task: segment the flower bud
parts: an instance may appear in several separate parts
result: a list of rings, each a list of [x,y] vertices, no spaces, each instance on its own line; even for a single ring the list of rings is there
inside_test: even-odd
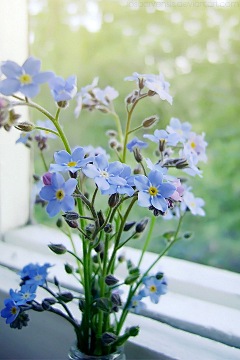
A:
[[[117,152],[121,152],[123,150],[123,146],[119,143],[116,148]]]
[[[134,170],[133,169],[133,174],[136,175],[142,174],[143,172],[141,165],[138,164]]]
[[[23,122],[18,124],[14,127],[21,131],[26,132],[30,132],[34,130],[35,126],[34,124],[26,122]]]
[[[100,242],[99,243],[94,249],[97,253],[101,252],[103,249],[103,244],[104,243]]]
[[[114,305],[111,310],[113,312],[118,312],[119,311],[119,307],[116,305]]]
[[[112,224],[108,223],[104,228],[105,233],[109,234],[110,233],[112,232],[113,228]]]
[[[127,104],[131,104],[132,100],[132,98],[133,94],[132,93],[128,95],[125,99],[125,103]]]
[[[43,176],[43,181],[44,185],[51,185],[51,179],[53,174],[49,172],[46,172]]]
[[[167,141],[164,139],[159,139],[159,151],[162,152],[166,149],[166,147]]]
[[[117,341],[118,337],[113,333],[107,332],[103,334],[101,339],[104,346],[110,346],[114,344]]]
[[[133,337],[137,336],[139,333],[139,326],[134,326],[128,329],[128,331],[129,335]]]
[[[54,282],[55,286],[59,287],[57,286],[59,286],[59,282],[57,278],[54,276]]]
[[[153,96],[157,94],[155,91],[149,90],[148,92],[148,96]]]
[[[88,236],[90,236],[94,233],[95,229],[95,225],[93,224],[89,224],[85,227],[85,231]]]
[[[183,159],[179,160],[176,164],[176,168],[181,169],[183,169],[189,167],[189,165],[187,159]]]
[[[61,244],[50,244],[49,246],[48,244],[49,249],[54,252],[54,253],[59,255],[64,254],[68,251],[67,250],[65,246]]]
[[[144,78],[138,78],[138,85],[140,90],[144,88]]]
[[[70,265],[68,264],[66,264],[64,265],[66,273],[68,274],[72,274],[73,272],[73,267]]]
[[[108,202],[108,205],[112,208],[113,208],[118,204],[119,200],[119,194],[117,193],[110,195]]]
[[[145,128],[149,128],[153,126],[159,119],[157,116],[151,116],[153,117],[146,118],[142,123],[143,127]]]
[[[65,302],[63,303],[67,303],[73,300],[73,296],[72,293],[68,292],[64,292],[66,293],[62,293],[58,294],[58,298],[59,300]]]
[[[57,102],[58,107],[60,108],[64,108],[68,107],[69,103],[68,101],[64,100],[65,101],[61,101]]]
[[[43,300],[42,303],[42,308],[47,311],[51,309],[51,306],[49,302],[45,300]]]
[[[105,221],[102,211],[101,210],[97,212],[98,219],[99,221],[99,225],[102,226],[103,225]]]
[[[124,232],[128,231],[135,225],[136,221],[131,221],[133,222],[126,222],[124,227],[123,230],[124,231],[126,231]]]
[[[40,180],[40,176],[39,176],[35,174],[33,174],[33,177],[34,181],[39,181]]]
[[[108,130],[106,133],[107,136],[112,137],[117,137],[118,135],[118,133],[114,130],[110,129],[112,130]]]
[[[58,218],[57,223],[56,221],[56,225],[59,229],[60,228],[62,227],[62,223],[63,223],[61,218]]]
[[[73,211],[67,211],[66,213],[62,215],[65,219],[66,220],[76,220],[80,218],[79,214]]]
[[[126,260],[124,255],[119,255],[118,258],[119,263],[122,263]]]
[[[106,276],[104,282],[105,280],[105,282],[108,286],[112,286],[118,283],[120,281],[114,277],[114,276],[110,274]]]
[[[111,302],[116,305],[118,306],[122,306],[122,302],[119,294],[117,293],[112,293],[111,298]]]
[[[159,272],[156,274],[156,279],[159,280],[161,280],[163,278],[164,274],[165,273]]]
[[[98,110],[105,114],[109,113],[109,109],[106,107],[101,105],[97,105],[96,108]]]
[[[109,142],[109,146],[112,148],[116,148],[118,145],[118,143],[116,139],[110,139]]]
[[[78,222],[73,220],[67,220],[65,217],[65,220],[69,227],[74,228],[78,228]]]
[[[135,229],[137,233],[140,233],[144,231],[147,225],[148,221],[148,219],[144,219],[142,220],[136,225],[136,229]]]
[[[143,157],[141,153],[139,148],[137,147],[135,147],[133,151],[135,159],[138,163],[141,163],[143,159]]]

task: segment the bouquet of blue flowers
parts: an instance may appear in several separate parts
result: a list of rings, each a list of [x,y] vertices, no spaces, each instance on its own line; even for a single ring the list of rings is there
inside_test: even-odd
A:
[[[145,307],[144,298],[149,297],[154,304],[158,303],[160,296],[167,292],[167,280],[162,272],[152,273],[153,267],[180,237],[179,233],[183,218],[188,214],[204,216],[204,199],[194,197],[190,187],[186,185],[186,178],[169,175],[168,170],[174,168],[192,177],[197,176],[202,177],[202,172],[198,166],[199,161],[207,161],[204,133],[200,136],[191,131],[191,123],[182,123],[176,118],[171,118],[170,123],[165,129],[156,129],[152,135],[147,131],[157,124],[159,118],[155,115],[145,119],[135,128],[131,128],[131,120],[137,104],[145,98],[156,96],[172,104],[172,98],[169,93],[169,83],[165,81],[163,75],[148,75],[135,73],[124,80],[136,82],[136,89],[125,98],[127,119],[124,127],[114,109],[113,101],[119,94],[111,85],[102,90],[98,87],[98,77],[90,84],[77,91],[76,76],[69,76],[66,80],[50,71],[40,73],[41,61],[30,56],[21,67],[13,61],[6,61],[1,64],[0,101],[0,127],[8,131],[13,127],[21,131],[18,142],[30,148],[35,141],[43,161],[44,170],[41,177],[36,202],[44,205],[50,218],[61,214],[64,221],[57,220],[57,225],[71,240],[73,249],[68,249],[62,244],[49,244],[49,249],[57,255],[71,254],[74,261],[72,265],[66,264],[65,271],[74,276],[82,289],[77,297],[70,292],[62,292],[58,279],[54,277],[54,284],[50,285],[47,277],[50,264],[27,264],[20,273],[20,290],[10,290],[10,297],[4,301],[5,307],[0,313],[11,327],[20,329],[29,323],[28,311],[48,311],[58,314],[71,323],[75,330],[78,350],[87,355],[101,356],[113,353],[126,342],[130,336],[136,336],[139,331],[139,326],[123,329],[128,312],[138,313]],[[71,147],[60,122],[60,113],[75,96],[77,103],[74,113],[77,118],[83,109],[90,111],[96,110],[112,115],[116,123],[116,129],[108,131],[109,147],[117,161],[112,161],[104,148],[89,146],[81,146]],[[175,218],[179,221],[175,231],[162,233],[166,243],[154,262],[147,269],[141,270],[141,263],[152,235],[155,221],[158,216],[167,219]],[[132,239],[136,239],[148,231],[138,264],[125,259],[121,252],[122,247]],[[38,94],[42,83],[48,83],[52,97],[56,103],[56,114],[52,115],[47,110],[31,100]],[[26,106],[37,109],[47,120],[34,123],[23,121],[16,111],[18,106]],[[48,166],[44,156],[48,141],[57,137],[61,138],[63,149],[54,153],[54,162]],[[144,158],[144,149],[148,146],[147,142],[131,136],[140,129],[145,130],[142,137],[156,143],[155,159]],[[138,221],[129,221],[130,212],[137,206],[146,207],[146,217]],[[117,266],[125,260],[128,276],[120,281],[114,274]],[[78,300],[81,321],[74,318],[66,304]],[[82,246],[82,253],[77,253],[71,233],[78,232]],[[36,291],[39,286],[49,294],[41,303],[36,300]],[[136,164],[133,170],[127,163],[127,159],[130,155]],[[97,197],[101,197],[101,209],[96,204]],[[123,285],[125,290],[125,302],[121,298]],[[185,237],[191,236],[186,232]]]

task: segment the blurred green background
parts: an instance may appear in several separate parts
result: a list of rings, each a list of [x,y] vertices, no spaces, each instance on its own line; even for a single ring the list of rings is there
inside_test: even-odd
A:
[[[206,217],[187,215],[182,231],[193,231],[195,235],[191,240],[177,242],[168,255],[239,272],[240,272],[240,223],[239,206],[240,184],[240,127],[239,122],[240,100],[240,23],[239,2],[225,2],[225,6],[208,6],[203,2],[189,1],[187,7],[175,6],[158,6],[153,2],[102,1],[56,0],[29,0],[30,42],[30,53],[43,61],[43,70],[51,70],[65,78],[75,73],[78,78],[78,89],[92,82],[94,77],[99,76],[99,88],[105,88],[108,84],[119,91],[119,97],[113,102],[124,127],[126,119],[124,99],[135,87],[134,82],[125,82],[123,77],[130,76],[135,71],[148,74],[162,72],[171,85],[170,92],[174,99],[172,106],[157,96],[143,100],[136,109],[133,121],[133,127],[141,123],[144,118],[155,114],[159,116],[160,120],[156,128],[165,128],[171,117],[177,117],[182,122],[192,122],[192,130],[199,134],[206,132],[208,164],[200,163],[204,178],[191,178],[188,185],[193,185],[193,194],[205,200]],[[115,128],[114,117],[97,112],[90,113],[84,110],[77,121],[72,113],[77,103],[74,99],[68,109],[61,112],[61,122],[72,146],[85,146],[89,144],[105,147],[113,160],[118,160],[107,146],[108,139],[104,132],[110,128]],[[161,234],[176,227],[176,221],[168,221],[158,218],[153,240],[149,246],[149,250],[157,252],[162,248]],[[45,84],[42,91],[35,100],[54,114],[57,109]],[[51,222],[46,212],[36,207],[36,219],[51,225],[57,221],[55,217]],[[140,218],[147,215],[145,209],[136,208],[130,219]],[[49,140],[50,151],[62,149],[61,142]],[[36,173],[42,174],[43,170],[37,153],[35,165]],[[144,152],[145,157],[153,157],[153,143]],[[132,241],[129,245],[140,247],[145,239]],[[33,111],[32,115],[34,120],[46,118]],[[143,132],[139,131],[136,135],[141,139]],[[129,163],[135,164],[128,153]],[[49,156],[48,163],[53,160]]]

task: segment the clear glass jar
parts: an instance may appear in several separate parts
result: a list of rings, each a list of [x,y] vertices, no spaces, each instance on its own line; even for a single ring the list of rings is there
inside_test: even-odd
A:
[[[126,357],[124,353],[124,349],[125,348],[121,347],[115,352],[111,354],[107,355],[96,356],[92,355],[87,355],[83,353],[77,348],[76,344],[74,344],[70,349],[68,354],[69,360],[126,360]]]

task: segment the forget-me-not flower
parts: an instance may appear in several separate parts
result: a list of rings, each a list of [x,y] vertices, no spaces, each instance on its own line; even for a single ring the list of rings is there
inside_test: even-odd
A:
[[[131,197],[134,193],[132,186],[134,186],[134,179],[135,177],[131,175],[131,167],[125,164],[121,164],[123,165],[123,170],[120,174],[119,176],[123,179],[125,180],[125,184],[119,185],[110,185],[110,188],[107,190],[102,190],[102,195],[110,195],[116,193],[122,194],[126,194]]]
[[[120,177],[120,174],[123,170],[123,165],[118,161],[113,162],[109,164],[107,159],[105,155],[101,154],[94,158],[93,164],[89,164],[85,166],[82,170],[85,175],[90,178],[94,179],[96,184],[101,191],[110,189],[110,185],[119,185],[121,186],[126,184],[126,180]]]
[[[166,167],[162,167],[158,164],[155,164],[155,166],[149,158],[146,158],[145,161],[147,163],[147,167],[151,170],[155,170],[160,171],[163,175],[163,179],[167,181],[176,181],[177,179],[176,177],[167,174],[168,170]]]
[[[5,299],[4,302],[5,308],[1,310],[1,317],[6,318],[6,324],[10,324],[11,323],[15,320],[18,315],[20,310],[18,306],[16,304],[12,299]]]
[[[50,81],[54,77],[54,73],[50,71],[40,72],[41,64],[41,60],[35,58],[35,57],[30,56],[24,63],[22,67],[16,63],[12,61],[6,61],[2,63],[1,70],[6,77],[7,78],[0,82],[0,93],[8,96],[13,94],[19,91],[24,95],[31,98],[35,97],[40,91],[39,85]]]
[[[160,130],[156,129],[154,132],[154,135],[150,134],[144,134],[143,137],[146,138],[147,138],[156,143],[158,143],[163,140],[166,141],[167,145],[172,146],[176,146],[180,139],[180,135],[176,133],[169,134],[164,130]]]
[[[140,295],[136,295],[134,296],[133,296],[130,303],[128,307],[128,311],[129,310],[137,314],[139,313],[141,309],[146,309],[146,305],[142,300],[141,302],[142,296]]]
[[[143,283],[145,286],[140,292],[139,294],[143,297],[145,297],[149,296],[152,303],[156,304],[160,301],[159,300],[160,295],[166,294],[167,290],[167,284],[165,279],[163,278],[158,280],[156,277],[149,276],[144,278],[143,279]]]
[[[185,191],[183,197],[184,202],[181,204],[181,208],[184,212],[186,209],[186,207],[188,207],[193,215],[196,215],[205,216],[205,211],[201,207],[205,205],[205,201],[201,198],[195,198],[193,194],[189,191]]]
[[[140,148],[138,149],[146,148],[148,145],[148,143],[146,143],[140,140],[136,137],[134,137],[126,146],[130,152],[133,152],[136,147]]]
[[[173,194],[176,189],[175,186],[169,183],[163,183],[163,175],[160,171],[152,170],[147,177],[142,175],[135,176],[134,182],[136,187],[139,191],[138,196],[138,205],[142,207],[148,207],[153,206],[157,209],[163,212],[166,212],[168,208],[168,202],[164,199],[169,197]]]
[[[63,150],[54,153],[54,157],[56,164],[50,164],[49,172],[56,172],[58,171],[63,172],[69,171],[72,173],[74,173],[91,161],[93,161],[93,157],[89,157],[85,158],[85,153],[83,148],[81,147],[76,147],[71,155],[67,151]]]
[[[113,100],[119,96],[119,95],[118,91],[113,88],[114,87],[108,86],[103,90],[98,88],[93,89],[93,93],[98,101],[99,101],[105,105],[108,106],[111,100]]]
[[[188,139],[190,131],[192,126],[191,124],[187,122],[181,123],[179,119],[177,118],[173,118],[173,116],[170,120],[170,125],[167,126],[166,129],[170,134],[176,133],[180,135],[180,139],[178,140],[181,142],[185,142],[187,138]]]
[[[35,285],[39,286],[43,285],[48,275],[47,270],[51,265],[47,263],[42,266],[37,265],[39,264],[32,265],[34,264],[29,264],[29,267],[25,267],[25,271],[27,271],[28,275],[23,279],[26,279],[25,282],[28,285]]]
[[[145,81],[144,85],[149,89],[152,91],[156,92],[160,97],[163,100],[167,100],[171,105],[173,101],[172,95],[171,97],[169,94],[169,90],[170,84],[164,80],[164,75],[161,73],[153,79],[151,78]]]
[[[207,162],[207,156],[205,152],[206,151],[206,147],[208,144],[205,140],[204,142],[205,133],[201,134],[203,135],[198,135],[194,132],[190,132],[187,144],[188,144],[190,149],[192,153],[196,154],[198,156],[198,160],[201,161]]]
[[[21,290],[17,292],[16,291],[14,292],[11,288],[10,290],[10,294],[11,298],[16,304],[17,305],[22,305],[29,301],[30,301],[34,300],[36,296],[35,291],[36,293],[37,286],[36,284],[32,285],[26,285],[26,284],[21,286]]]
[[[51,93],[53,97],[56,102],[72,100],[71,99],[76,95],[77,91],[76,81],[76,77],[77,76],[73,75],[67,78],[66,81],[60,76],[55,77],[50,80],[49,85]]]
[[[36,130],[29,132],[23,132],[21,133],[19,139],[15,142],[17,143],[21,143],[26,144],[29,138],[35,131]]]
[[[70,211],[74,209],[74,198],[71,196],[75,190],[77,184],[77,180],[72,178],[66,181],[66,183],[62,175],[58,173],[53,173],[51,180],[51,185],[47,185],[42,188],[39,195],[42,199],[48,201],[48,206],[47,204],[46,210],[49,215],[49,217],[53,217],[58,214],[61,210],[65,212]]]
[[[182,158],[185,158],[188,164],[188,166],[187,168],[183,168],[182,171],[187,173],[189,175],[195,177],[196,173],[200,178],[204,177],[201,175],[203,171],[201,170],[196,166],[199,160],[197,154],[193,153],[189,144],[185,144],[183,150],[182,148],[179,152],[179,156]]]

